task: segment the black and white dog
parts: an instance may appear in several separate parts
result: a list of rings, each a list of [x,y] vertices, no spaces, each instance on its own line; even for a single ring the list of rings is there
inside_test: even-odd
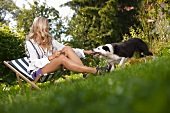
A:
[[[138,38],[132,38],[124,42],[116,43],[106,44],[103,46],[98,46],[98,47],[93,49],[94,53],[95,51],[96,56],[99,56],[101,58],[106,58],[109,64],[110,63],[112,66],[111,70],[112,72],[115,68],[116,63],[117,64],[121,67],[123,67],[124,63],[130,58],[134,55],[135,52],[138,52],[140,56],[140,57],[149,56],[149,55],[153,56],[152,52],[150,52],[146,43],[140,39]]]

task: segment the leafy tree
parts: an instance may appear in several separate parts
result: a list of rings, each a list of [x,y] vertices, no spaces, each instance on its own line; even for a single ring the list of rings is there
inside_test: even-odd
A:
[[[142,0],[141,3],[141,5],[139,7],[137,18],[139,22],[139,24],[130,28],[130,32],[128,33],[131,35],[127,35],[124,37],[138,37],[144,40],[147,42],[151,50],[155,53],[163,54],[162,53],[160,50],[167,48],[167,46],[166,42],[169,41],[170,31],[170,21],[169,13],[170,9],[168,0]],[[158,48],[160,49],[157,49]]]
[[[17,7],[14,1],[12,0],[1,0],[0,3],[0,22],[3,23],[9,23],[11,19],[17,22],[17,26],[18,30],[20,30],[24,31],[25,34],[23,35],[27,35],[34,19],[35,18],[40,16],[47,17],[45,18],[49,19],[50,27],[50,31],[54,37],[58,37],[59,39],[61,38],[61,34],[65,32],[64,30],[65,28],[63,23],[64,23],[61,18],[60,16],[59,18],[59,13],[54,7],[50,7],[46,4],[46,0],[45,0],[41,5],[40,0],[34,0],[34,2],[32,5],[31,3],[27,1],[27,3],[30,7],[30,9],[26,9],[24,4],[22,8]],[[8,17],[10,14],[11,18]]]
[[[118,9],[117,8],[118,12],[117,16],[118,18],[118,23],[120,23],[121,27],[120,29],[122,30],[122,34],[124,35],[129,33],[129,28],[135,25],[139,26],[137,25],[139,25],[139,21],[138,21],[137,17],[139,13],[138,13],[140,5],[142,4],[140,3],[144,0],[118,0],[118,5],[117,3]]]
[[[59,16],[59,12],[53,7],[49,7],[46,3],[47,2],[43,2],[42,6],[41,4],[40,6],[39,0],[36,1],[35,0],[33,4],[31,4],[28,2],[29,6],[30,5],[30,9],[25,9],[25,8],[18,10],[18,13],[16,13],[16,19],[15,19],[17,22],[17,28],[22,29],[24,30],[25,34],[28,34],[30,27],[31,26],[33,21],[36,17],[41,17],[39,16],[45,17],[49,20],[50,26],[50,32],[56,37],[61,38],[61,34],[65,31],[62,30],[64,29],[62,20],[61,19]]]
[[[166,0],[154,0],[156,1],[148,0],[144,0],[139,11],[140,13],[139,17],[141,22],[140,21],[141,28],[144,32],[145,38],[150,42],[154,39],[161,41],[161,40],[165,40],[167,41],[169,37],[170,32],[169,31],[170,23],[168,17],[168,15],[170,8],[169,8],[167,3]]]
[[[14,2],[12,1],[14,0],[1,0],[0,3],[0,22],[4,24],[8,24],[10,21],[11,20],[7,19],[7,15],[8,17],[9,15],[13,17],[15,16],[15,13],[18,8]]]
[[[69,22],[68,27],[69,25],[68,29],[67,34],[73,35],[72,36],[73,41],[80,41],[80,44],[84,44],[83,43],[90,48],[103,44],[113,42],[120,41],[121,37],[119,34],[120,31],[119,26],[117,23],[116,11],[116,7],[117,1],[111,0],[91,0],[93,1],[85,0],[73,0],[64,4],[64,6],[68,6],[73,10],[76,12]],[[77,46],[77,45],[78,44],[74,45]]]
[[[138,11],[141,1],[137,0],[130,1],[122,0],[91,0],[93,1],[85,0],[73,0],[62,5],[65,6],[69,6],[75,12],[75,16],[72,17],[70,21],[69,27],[70,27],[67,33],[72,34],[74,34],[72,38],[75,41],[77,37],[75,37],[75,30],[78,34],[76,35],[80,35],[80,33],[82,33],[81,40],[88,42],[90,47],[93,45],[96,46],[102,44],[115,42],[119,42],[123,40],[123,36],[124,34],[129,32],[129,28],[134,25],[138,25],[140,23],[139,22],[136,17],[138,14],[137,10]],[[90,41],[91,42],[95,42],[95,43],[91,45]],[[80,26],[79,22],[80,23],[82,24]],[[84,30],[81,29],[83,28]]]
[[[118,23],[117,12],[118,7],[117,6],[117,0],[108,0],[103,8],[100,9],[98,13],[100,17],[100,24],[101,22],[100,29],[100,36],[104,37],[105,39],[104,43],[109,43],[118,42],[122,40],[123,39],[123,35],[122,32],[120,28],[120,24]]]

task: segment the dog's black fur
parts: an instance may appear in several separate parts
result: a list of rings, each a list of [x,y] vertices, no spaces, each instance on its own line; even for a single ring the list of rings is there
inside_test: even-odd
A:
[[[127,57],[131,58],[134,54],[134,52],[139,52],[141,58],[142,57],[147,56],[151,55],[151,56],[153,55],[152,52],[150,52],[146,43],[142,40],[138,38],[132,38],[124,42],[117,43],[113,43],[111,44],[113,47],[113,51],[114,51],[113,53],[121,57]],[[107,46],[103,46],[103,49],[107,51],[111,51],[110,50]]]

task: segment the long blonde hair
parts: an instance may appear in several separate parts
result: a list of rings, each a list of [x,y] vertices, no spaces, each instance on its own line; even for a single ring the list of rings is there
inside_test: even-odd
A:
[[[47,19],[43,17],[38,17],[36,18],[35,18],[33,23],[30,29],[30,31],[27,37],[27,40],[31,39],[35,39],[33,40],[40,45],[42,44],[47,46],[46,47],[49,49],[52,45],[52,41],[51,43],[52,40],[52,37],[49,33],[47,29],[49,29],[49,24]]]

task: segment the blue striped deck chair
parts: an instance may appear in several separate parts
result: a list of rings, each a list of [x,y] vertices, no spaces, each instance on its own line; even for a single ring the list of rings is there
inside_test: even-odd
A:
[[[36,77],[35,80],[33,79],[31,75],[29,75],[27,71],[28,65],[29,60],[28,59],[27,57],[22,57],[24,58],[20,58],[15,60],[8,61],[4,61],[4,64],[16,73],[16,76],[20,87],[22,88],[21,78],[23,79],[31,85],[31,87],[33,87],[37,89],[37,90],[41,90],[41,88],[39,88],[36,84],[36,82],[44,82],[49,80],[53,78],[54,74],[54,73],[47,74],[41,75],[41,74]]]

